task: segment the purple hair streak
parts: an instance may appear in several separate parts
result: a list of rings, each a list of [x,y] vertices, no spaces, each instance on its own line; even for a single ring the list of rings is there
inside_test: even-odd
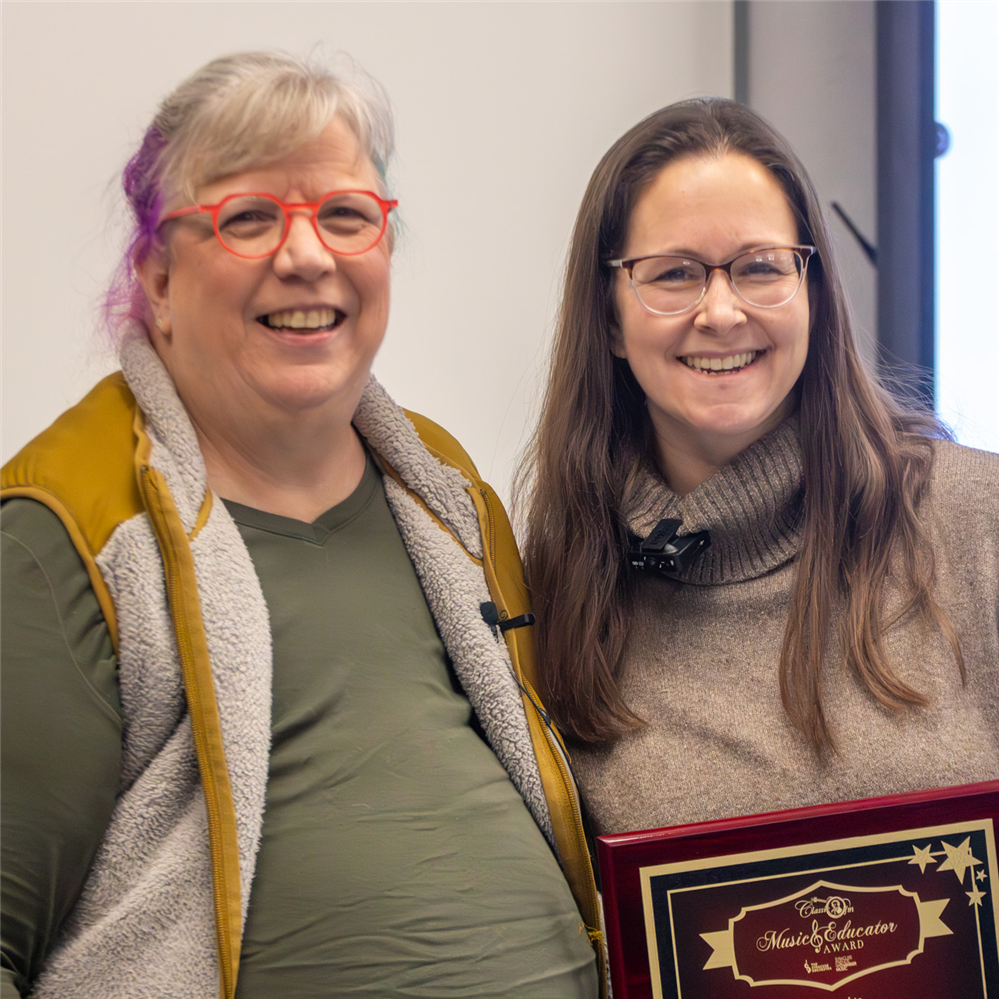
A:
[[[133,226],[122,257],[117,266],[105,296],[103,310],[105,322],[113,341],[120,344],[126,326],[136,320],[143,320],[146,309],[146,299],[135,272],[135,266],[146,258],[155,241],[164,198],[161,186],[160,157],[167,142],[157,127],[153,124],[146,132],[139,150],[125,166],[122,176],[122,186],[131,211]]]

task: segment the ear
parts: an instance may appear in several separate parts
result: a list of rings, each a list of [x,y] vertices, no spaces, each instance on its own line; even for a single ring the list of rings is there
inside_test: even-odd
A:
[[[135,265],[136,274],[146,296],[154,328],[149,332],[155,338],[157,333],[168,338],[171,332],[171,312],[169,302],[169,288],[170,264],[168,252],[165,246],[158,244],[153,247],[141,261]]]
[[[806,286],[808,298],[809,310],[809,324],[808,322],[809,335],[813,331],[819,299],[819,290],[818,281],[806,279]]]
[[[609,345],[611,353],[615,356],[621,359],[627,359],[627,354],[624,346],[623,337],[618,323],[616,321],[609,324],[609,329],[610,341]]]
[[[609,339],[609,348],[612,354],[621,359],[627,359],[620,319],[620,311],[617,300],[617,291],[616,278],[623,272],[615,270],[609,279],[604,304],[606,327]]]

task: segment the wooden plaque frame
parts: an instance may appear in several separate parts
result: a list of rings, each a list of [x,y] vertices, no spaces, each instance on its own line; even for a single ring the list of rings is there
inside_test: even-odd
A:
[[[614,996],[618,999],[902,999],[999,998],[999,871],[995,841],[999,830],[999,781],[988,782],[598,838],[597,845]]]

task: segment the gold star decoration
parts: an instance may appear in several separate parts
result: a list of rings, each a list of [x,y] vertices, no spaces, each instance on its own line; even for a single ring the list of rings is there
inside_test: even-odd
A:
[[[927,846],[920,848],[913,845],[914,856],[908,862],[909,865],[918,864],[920,868],[921,873],[925,873],[926,866],[934,862],[932,858],[931,849],[932,844],[928,844]]]
[[[985,893],[981,892],[976,887],[972,891],[965,894],[970,898],[969,906],[976,906],[980,907],[982,899],[985,897]]]
[[[985,870],[979,870],[975,875],[978,881],[983,882],[986,880],[987,876]]]
[[[970,836],[958,846],[953,846],[945,842],[941,844],[947,855],[946,859],[938,866],[937,871],[953,870],[958,878],[959,882],[963,884],[964,873],[968,868],[983,862],[973,857],[970,848]]]

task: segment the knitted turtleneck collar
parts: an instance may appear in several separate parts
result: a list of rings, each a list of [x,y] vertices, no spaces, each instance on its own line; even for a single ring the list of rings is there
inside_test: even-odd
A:
[[[762,576],[789,561],[797,554],[801,540],[803,482],[798,417],[792,416],[741,453],[729,464],[682,498],[669,488],[656,470],[644,471],[624,504],[624,514],[630,530],[645,539],[661,518],[681,518],[680,535],[709,530],[712,544],[675,578],[685,583],[708,585],[737,582]]]

